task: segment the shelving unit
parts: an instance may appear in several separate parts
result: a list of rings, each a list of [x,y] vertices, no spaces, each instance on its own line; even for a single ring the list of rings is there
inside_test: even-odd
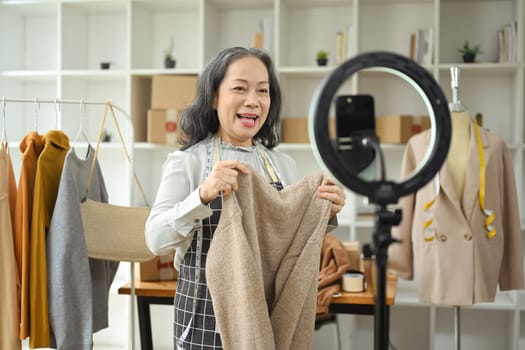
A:
[[[136,165],[150,200],[154,198],[158,184],[160,168],[170,148],[146,143],[144,110],[149,104],[151,77],[156,74],[197,74],[214,53],[227,46],[249,45],[252,33],[258,30],[261,22],[272,23],[271,53],[277,66],[283,90],[283,115],[287,117],[307,117],[312,96],[320,81],[334,69],[335,33],[349,26],[353,53],[383,50],[409,55],[409,35],[419,28],[432,27],[434,55],[433,63],[423,66],[431,72],[450,99],[450,67],[457,66],[461,68],[460,89],[461,99],[472,113],[483,112],[485,126],[501,135],[509,145],[514,161],[523,228],[525,225],[525,164],[524,160],[525,136],[525,0],[171,0],[61,0],[39,1],[0,0],[0,40],[3,54],[0,60],[0,96],[25,98],[110,100],[128,111],[135,123],[135,144]],[[481,349],[525,349],[525,292],[499,292],[496,302],[465,309],[463,320],[463,347]],[[424,305],[418,302],[415,282],[400,281],[400,289],[392,315],[391,339],[396,347],[406,349],[430,349],[453,348],[452,308]],[[401,79],[380,71],[360,71],[340,92],[374,94],[377,115],[405,114],[420,115],[429,114],[419,96]],[[37,111],[39,133],[57,126],[73,138],[79,127],[80,113],[76,107],[66,106],[58,112],[51,106],[40,106],[7,104],[7,132],[15,159],[19,140],[34,127]],[[355,213],[363,200],[349,193],[348,204],[340,217],[342,238],[371,241],[372,222]],[[518,58],[516,63],[498,63],[496,30],[514,20],[518,23]],[[356,317],[345,323],[351,327],[343,329],[343,345],[347,348],[372,348],[373,324],[367,319]],[[320,171],[309,144],[282,144],[279,148],[295,158],[302,174]],[[457,50],[465,40],[481,44],[483,53],[475,64],[462,64]],[[389,179],[397,176],[404,146],[381,145],[387,159]],[[102,113],[100,109],[87,107],[85,128],[88,138],[95,140]],[[163,52],[173,36],[176,69],[163,69]],[[123,196],[120,179],[110,178],[108,187],[112,198],[121,202]],[[316,67],[314,57],[319,48],[332,52],[328,67]],[[118,147],[104,145],[102,158],[117,159]],[[99,70],[100,61],[111,61],[110,70]],[[121,162],[106,162],[114,168],[127,166],[123,157]],[[489,329],[481,320],[494,320]]]

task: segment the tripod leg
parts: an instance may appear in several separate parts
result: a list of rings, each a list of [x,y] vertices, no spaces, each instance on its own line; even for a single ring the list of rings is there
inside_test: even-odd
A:
[[[387,319],[390,316],[387,314],[386,295],[386,267],[379,264],[377,266],[376,298],[375,313],[375,350],[387,350],[388,348],[389,328],[388,330],[389,323]]]

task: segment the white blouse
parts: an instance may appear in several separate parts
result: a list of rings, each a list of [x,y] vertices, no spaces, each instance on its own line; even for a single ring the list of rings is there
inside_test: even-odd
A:
[[[199,188],[206,178],[208,162],[212,161],[208,155],[214,137],[210,137],[183,151],[176,151],[169,154],[162,168],[162,177],[155,201],[146,224],[146,242],[150,250],[157,255],[165,255],[176,249],[174,265],[177,270],[187,250],[191,244],[194,232],[201,227],[201,220],[210,216],[212,212],[208,206],[201,203],[199,192]],[[294,183],[298,180],[298,176],[295,162],[291,157],[281,152],[268,149],[261,144],[249,147],[239,147],[220,141],[219,148],[220,160],[237,160],[245,162],[261,174],[267,175],[263,160],[258,152],[265,152],[284,187]]]

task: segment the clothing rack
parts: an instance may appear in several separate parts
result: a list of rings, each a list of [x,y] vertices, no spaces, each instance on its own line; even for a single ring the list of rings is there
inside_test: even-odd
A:
[[[3,104],[3,108],[5,108],[5,104],[9,102],[10,103],[14,102],[17,103],[33,103],[38,104],[42,103],[47,104],[67,104],[88,105],[101,105],[101,106],[105,105],[108,101],[86,101],[82,99],[78,100],[54,99],[55,100],[43,99],[37,99],[39,98],[31,99],[27,99],[7,98],[3,97],[1,100]],[[129,119],[131,120],[127,112],[126,112],[120,107],[110,102],[109,102],[112,106],[112,107],[120,112]]]
[[[2,104],[3,128],[2,132],[5,136],[6,130],[5,122],[6,116],[6,107],[7,103],[34,103],[38,117],[39,104],[54,104],[58,106],[63,104],[74,105],[79,105],[81,109],[83,106],[88,105],[105,106],[108,102],[112,107],[112,108],[120,112],[129,123],[131,132],[126,136],[130,141],[129,153],[132,161],[131,162],[130,170],[128,175],[130,179],[130,194],[133,193],[133,180],[134,172],[133,173],[134,146],[133,148],[134,140],[133,122],[128,113],[122,108],[112,103],[110,100],[106,101],[86,101],[82,99],[78,100],[56,99],[52,100],[48,99],[42,99],[36,98],[32,99],[6,98],[5,96],[0,99]],[[128,343],[126,348],[133,350],[135,349],[135,316],[136,303],[135,280],[135,262],[129,262],[130,266],[130,273],[131,285],[129,311],[130,312],[128,328],[129,334]],[[130,195],[130,203],[132,200],[132,195]]]

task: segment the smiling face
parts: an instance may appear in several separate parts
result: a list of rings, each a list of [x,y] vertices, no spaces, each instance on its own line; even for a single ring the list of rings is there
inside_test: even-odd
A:
[[[268,72],[264,63],[256,57],[250,56],[246,56],[233,61],[228,67],[215,97],[214,106],[217,111],[219,122],[218,134],[222,140],[238,146],[251,146],[253,138],[261,128],[266,120],[270,105],[270,93]]]

